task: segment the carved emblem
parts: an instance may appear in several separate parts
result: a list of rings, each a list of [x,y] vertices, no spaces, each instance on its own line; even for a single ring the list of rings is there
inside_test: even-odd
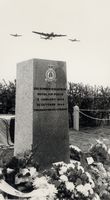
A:
[[[46,76],[45,80],[49,82],[56,81],[56,73],[54,69],[54,66],[50,65],[47,67],[49,67],[47,71],[46,70],[45,78]]]

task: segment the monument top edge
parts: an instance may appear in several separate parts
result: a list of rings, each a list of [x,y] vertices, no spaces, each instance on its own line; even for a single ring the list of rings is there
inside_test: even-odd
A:
[[[57,62],[61,62],[65,63],[67,62],[63,60],[59,60],[53,59],[54,60],[50,59],[46,59],[36,58],[31,58],[33,59],[22,60],[24,61],[17,62],[17,65],[21,63],[29,62],[40,61],[49,61],[52,62],[50,61]]]

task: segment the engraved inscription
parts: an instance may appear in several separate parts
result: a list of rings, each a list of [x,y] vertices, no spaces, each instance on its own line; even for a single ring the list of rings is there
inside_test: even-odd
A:
[[[40,88],[35,87],[37,88],[34,88],[34,111],[44,111],[48,110],[46,111],[58,110],[60,111],[67,110],[67,101],[66,88],[44,88],[38,87]]]

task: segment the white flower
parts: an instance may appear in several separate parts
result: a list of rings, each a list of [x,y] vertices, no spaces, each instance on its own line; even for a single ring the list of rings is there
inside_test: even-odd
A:
[[[72,167],[74,169],[75,168],[75,164],[77,164],[78,167],[77,167],[79,171],[81,168],[83,174],[84,172],[84,168],[82,167],[80,162],[76,161],[73,160],[72,162],[67,165],[67,168]]]
[[[29,182],[29,178],[28,177],[24,177],[18,178],[18,176],[15,176],[15,184],[21,184],[19,183]]]
[[[76,146],[72,145],[70,145],[70,149],[71,148],[77,151],[77,152],[81,152],[80,148]]]
[[[36,178],[33,184],[36,189],[31,192],[31,196],[33,196],[29,199],[32,200],[37,200],[35,199],[40,200],[45,200],[47,199],[52,200],[54,199],[57,192],[57,190],[53,184],[49,184],[46,178],[47,177],[42,176],[44,177],[37,178],[39,177]]]
[[[60,169],[59,174],[62,175],[67,172],[67,167],[66,166],[62,166]]]
[[[48,188],[38,188],[38,189],[33,191],[32,194],[32,198],[31,196],[30,200],[37,200],[35,199],[40,200],[44,200],[49,199],[50,200],[54,200],[55,196],[57,192],[57,191],[54,185],[50,184],[48,184]]]
[[[61,181],[64,182],[68,181],[68,179],[66,175],[61,175],[60,178]]]
[[[67,169],[72,168],[74,169],[75,167],[75,165],[71,163],[70,162],[67,166]]]
[[[92,166],[91,165],[91,169],[96,173],[99,174],[99,171],[96,167]]]
[[[84,185],[81,185],[81,184],[76,187],[76,190],[81,193],[86,197],[89,196],[89,192],[91,194],[93,194],[93,189],[92,189],[90,184],[88,183]]]
[[[87,182],[84,186],[84,188],[90,192],[90,194],[93,194],[94,193],[92,188],[90,184],[88,183]]]
[[[85,172],[87,176],[92,187],[93,189],[95,186],[95,184],[93,180],[92,179],[91,175],[87,172]]]
[[[32,177],[36,177],[38,175],[38,171],[37,173],[36,168],[32,167],[28,167],[29,172],[31,176]]]
[[[53,163],[53,167],[55,164],[55,166],[62,165],[62,166],[67,165],[62,161],[60,162]]]
[[[25,173],[29,173],[29,170],[26,168],[22,168],[24,169],[20,169],[20,172],[23,176],[27,174]]]
[[[100,199],[99,195],[95,193],[95,195],[92,200],[100,200]]]
[[[46,188],[48,184],[46,177],[42,176],[43,177],[38,178],[40,177],[36,177],[36,178],[33,183],[33,186],[36,188]]]
[[[103,143],[104,142],[99,139],[96,139],[97,143],[102,146],[103,149],[104,147],[105,151],[107,151],[107,146]]]
[[[81,168],[83,174],[84,172],[84,168],[82,166],[78,165],[78,170],[80,170]]]
[[[73,192],[75,187],[75,185],[71,182],[65,182],[65,183],[67,190],[70,190],[68,191]]]
[[[78,161],[74,160],[70,160],[71,165],[72,164],[76,164],[76,162],[79,166],[80,165],[82,164]]]
[[[76,188],[77,191],[81,193],[85,196],[87,197],[89,194],[87,190],[85,190],[84,186],[80,184],[80,186],[79,184]]]
[[[7,168],[7,173],[9,174],[13,172],[14,170],[15,169]]]
[[[103,164],[99,162],[98,164],[97,162],[97,167],[99,170],[100,176],[106,178],[107,177],[107,173],[105,169]]]

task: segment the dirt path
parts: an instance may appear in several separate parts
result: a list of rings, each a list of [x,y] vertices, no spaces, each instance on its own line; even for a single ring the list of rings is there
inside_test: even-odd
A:
[[[96,143],[96,140],[99,139],[103,140],[105,144],[109,147],[110,147],[110,125],[109,127],[107,126],[108,127],[96,128],[84,128],[79,131],[72,130],[72,128],[69,132],[70,138],[70,144],[72,144],[79,147],[82,150],[87,152],[91,145]]]

